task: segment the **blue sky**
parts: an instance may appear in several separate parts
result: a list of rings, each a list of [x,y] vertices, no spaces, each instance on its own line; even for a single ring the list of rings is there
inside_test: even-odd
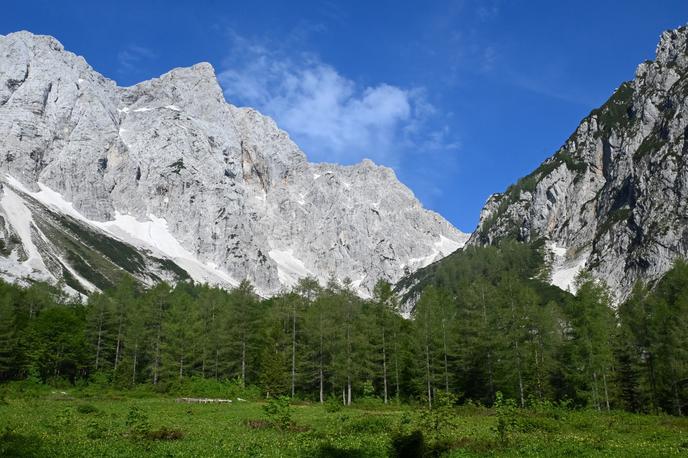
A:
[[[85,57],[95,69],[124,86],[160,75],[172,68],[207,61],[214,65],[228,101],[235,104],[253,106],[275,118],[312,160],[354,163],[366,157],[393,168],[426,206],[439,212],[462,230],[472,231],[485,199],[529,172],[559,147],[589,111],[604,102],[620,83],[631,78],[638,63],[652,58],[660,32],[688,23],[688,1],[603,0],[567,2],[534,0],[380,1],[303,2],[295,1],[52,1],[8,2],[0,16],[0,35],[23,29],[55,36],[70,50]]]

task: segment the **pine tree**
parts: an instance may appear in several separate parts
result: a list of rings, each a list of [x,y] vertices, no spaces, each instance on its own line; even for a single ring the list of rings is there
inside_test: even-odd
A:
[[[285,394],[289,388],[289,372],[285,356],[286,355],[284,334],[278,323],[274,323],[268,330],[265,336],[263,349],[261,354],[260,363],[260,383],[266,394],[266,398],[275,397]]]
[[[6,287],[4,283],[0,283],[0,381],[6,380],[12,377],[17,371],[17,362],[16,357],[18,338],[16,329],[14,300],[16,299],[9,288]]]
[[[613,347],[611,339],[615,330],[615,317],[610,306],[611,302],[606,286],[592,279],[589,274],[583,273],[577,280],[577,292],[576,297],[568,306],[568,314],[570,326],[569,335],[569,344],[572,348],[573,363],[577,369],[570,370],[570,374],[574,379],[574,383],[578,388],[580,393],[598,410],[610,410],[609,384],[614,379],[610,377],[613,360]]]
[[[94,355],[93,368],[96,373],[102,370],[107,360],[107,348],[109,343],[112,324],[112,319],[111,312],[113,308],[109,296],[99,293],[94,293],[89,298],[87,304],[87,337],[93,349]]]

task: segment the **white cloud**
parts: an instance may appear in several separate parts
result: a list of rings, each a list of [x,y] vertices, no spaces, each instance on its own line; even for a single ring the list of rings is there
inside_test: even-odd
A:
[[[416,88],[407,89],[384,83],[364,86],[343,75],[332,66],[323,62],[316,56],[299,52],[285,52],[257,44],[234,35],[233,52],[218,75],[228,102],[254,107],[275,119],[279,126],[288,132],[312,160],[352,163],[367,157],[390,166],[397,166],[410,154],[424,150],[456,147],[456,143],[448,140],[452,134],[444,126],[431,128],[428,121],[437,116],[437,110],[428,102],[424,90]]]

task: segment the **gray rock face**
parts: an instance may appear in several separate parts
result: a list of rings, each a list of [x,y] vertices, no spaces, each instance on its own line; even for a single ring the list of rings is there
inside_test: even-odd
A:
[[[206,63],[172,70],[158,78],[123,89],[93,70],[84,59],[66,51],[54,38],[18,32],[0,38],[0,171],[7,193],[19,193],[122,241],[176,262],[197,280],[231,285],[248,278],[263,295],[273,294],[308,273],[324,281],[331,275],[339,279],[349,277],[362,294],[368,293],[379,278],[394,282],[405,273],[434,261],[462,246],[467,237],[438,215],[423,208],[408,188],[402,185],[391,170],[366,161],[354,166],[309,163],[297,146],[270,119],[249,108],[238,108],[226,102],[211,65]],[[19,232],[13,226],[30,224],[13,212],[11,195],[0,213],[4,218],[6,234]]]
[[[561,148],[535,171],[502,193],[491,196],[482,211],[479,226],[469,243],[486,244],[510,235],[522,240],[546,239],[551,252],[552,282],[566,289],[571,287],[575,274],[584,268],[608,284],[619,301],[626,297],[636,281],[657,279],[670,268],[675,259],[688,255],[688,123],[688,27],[662,33],[654,61],[647,61],[639,66],[633,80],[622,84],[604,105],[590,113]]]

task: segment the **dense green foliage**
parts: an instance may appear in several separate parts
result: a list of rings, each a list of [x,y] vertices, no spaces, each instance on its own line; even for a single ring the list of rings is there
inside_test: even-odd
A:
[[[235,402],[231,404],[182,404],[163,396],[143,396],[137,390],[89,396],[87,391],[72,388],[63,393],[45,387],[28,390],[25,382],[12,382],[7,404],[0,405],[0,456],[39,457],[203,456],[211,457],[411,457],[444,455],[451,457],[484,456],[531,456],[546,457],[579,456],[660,457],[685,455],[688,448],[685,432],[688,427],[688,419],[668,416],[641,415],[617,411],[611,413],[569,409],[545,403],[534,403],[521,410],[507,400],[495,409],[473,406],[442,406],[431,411],[402,405],[372,407],[357,405],[330,412],[318,404],[299,403],[289,406],[288,421],[277,424],[264,410],[265,404],[254,402]],[[23,395],[15,390],[25,388]],[[287,418],[284,412],[276,418]]]
[[[91,382],[120,389],[148,385],[158,392],[178,393],[190,381],[219,381],[252,388],[256,396],[277,397],[284,395],[299,399],[334,403],[406,401],[432,405],[443,392],[458,403],[475,402],[492,406],[498,390],[524,408],[531,400],[568,403],[572,406],[684,414],[688,400],[688,267],[680,262],[653,290],[639,285],[631,298],[614,313],[606,287],[586,276],[579,277],[576,297],[537,280],[543,276],[541,246],[506,242],[497,247],[471,247],[422,272],[410,294],[418,294],[411,321],[400,317],[395,295],[389,285],[380,282],[370,300],[358,298],[348,284],[340,285],[333,281],[325,288],[306,278],[290,292],[262,301],[246,282],[232,291],[181,282],[175,288],[163,283],[144,291],[130,278],[82,303],[69,298],[40,283],[27,288],[0,283],[0,379],[74,385]]]

